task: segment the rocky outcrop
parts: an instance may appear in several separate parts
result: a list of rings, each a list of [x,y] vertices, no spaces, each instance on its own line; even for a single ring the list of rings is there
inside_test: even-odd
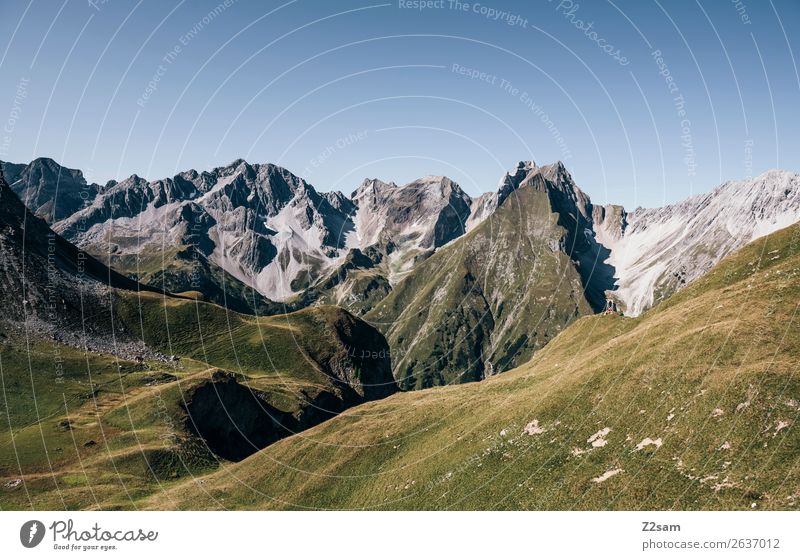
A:
[[[390,281],[395,283],[418,262],[419,258],[459,237],[465,233],[472,200],[455,182],[444,176],[429,176],[401,186],[374,179],[366,179],[351,197],[356,207],[354,240],[353,245],[363,248],[374,246],[385,247]]]
[[[80,170],[63,167],[50,158],[38,158],[26,165],[1,162],[6,180],[12,189],[35,215],[44,219],[50,224],[68,217],[92,202],[103,187],[96,184],[87,182]]]

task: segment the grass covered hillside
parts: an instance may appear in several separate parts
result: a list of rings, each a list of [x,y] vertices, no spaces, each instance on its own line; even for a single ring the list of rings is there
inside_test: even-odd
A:
[[[79,341],[71,345],[27,331],[18,323],[0,326],[0,385],[2,389],[0,435],[0,508],[70,509],[131,507],[138,498],[154,493],[190,474],[210,472],[241,459],[270,443],[308,428],[356,404],[391,394],[395,389],[386,341],[375,329],[341,309],[322,306],[287,315],[259,318],[233,313],[215,305],[148,292],[109,291],[108,306],[85,311],[87,319],[99,313],[114,317],[109,323],[129,340],[142,340],[148,352],[131,357],[128,343],[123,354],[91,349],[94,342],[88,333],[74,332],[68,338]]]
[[[134,507],[137,500],[172,485],[183,477],[221,469],[270,443],[312,426],[354,404],[394,392],[385,340],[378,332],[339,308],[324,307],[262,319],[228,313],[218,306],[145,294],[118,299],[118,323],[133,331],[140,327],[149,347],[181,357],[175,361],[127,360],[106,354],[85,351],[50,341],[0,338],[0,377],[3,393],[0,432],[0,506],[4,509],[69,509]]]
[[[756,241],[725,260],[699,281],[636,319],[597,315],[578,319],[524,365],[481,382],[406,393],[358,406],[304,433],[280,441],[229,468],[195,479],[188,479],[136,503],[136,507],[173,508],[582,509],[800,509],[800,328],[800,226],[796,225]]]

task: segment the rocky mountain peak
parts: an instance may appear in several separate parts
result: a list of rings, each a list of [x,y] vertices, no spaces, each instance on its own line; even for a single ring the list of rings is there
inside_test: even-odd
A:
[[[252,170],[248,162],[241,158],[238,158],[227,165],[214,168],[210,173],[218,177],[225,177],[235,173],[247,173],[248,169]]]
[[[51,223],[67,217],[93,201],[102,188],[98,185],[87,183],[82,171],[61,166],[51,158],[39,157],[27,164],[2,163],[7,182],[12,190],[23,200],[26,206],[38,216]]]
[[[397,187],[397,185],[393,182],[388,183],[376,178],[371,179],[365,178],[356,190],[351,193],[351,198],[354,202],[362,197],[367,196],[377,197],[388,191]]]
[[[800,174],[781,170],[770,170],[754,178],[727,182],[707,193],[693,196],[677,203],[658,208],[642,209],[626,214],[621,207],[614,207],[613,221],[604,220],[603,234],[597,238],[612,251],[608,263],[615,267],[619,285],[616,294],[629,315],[638,315],[701,276],[723,258],[751,241],[793,224],[800,218]]]
[[[393,258],[404,258],[410,254],[430,250],[445,244],[464,233],[466,220],[470,212],[471,199],[456,182],[445,176],[430,175],[400,186],[375,179],[366,179],[354,193],[352,199],[357,209],[354,221],[359,246],[363,248],[378,243],[391,243],[398,249]]]
[[[495,208],[501,204],[507,197],[510,193],[517,189],[528,176],[537,168],[533,161],[520,161],[514,169],[506,173],[501,179],[497,188],[494,204]]]
[[[327,191],[329,192],[322,193],[322,195],[332,207],[345,215],[350,216],[355,212],[356,208],[355,204],[340,191]]]
[[[577,204],[584,205],[588,203],[588,198],[577,187],[562,162],[557,162],[553,164],[539,167],[532,161],[520,161],[515,168],[505,173],[500,180],[496,191],[492,193],[485,193],[471,202],[471,213],[467,221],[467,231],[471,230],[496,211],[498,207],[504,203],[509,196],[521,187],[527,185],[540,190],[546,191],[550,189],[559,190],[568,195]]]
[[[591,200],[576,184],[571,175],[562,162],[558,161],[557,163],[541,167],[542,176],[548,180],[548,187],[551,191],[551,195],[568,200],[570,205],[585,219],[591,219]]]
[[[103,321],[101,309],[108,303],[109,288],[140,289],[137,283],[116,273],[54,233],[46,222],[32,214],[12,190],[0,171],[0,277],[0,304],[3,310],[2,322],[25,322],[25,328],[33,332],[47,333],[57,341],[65,331],[74,337],[75,332],[89,333],[102,338],[112,331]]]

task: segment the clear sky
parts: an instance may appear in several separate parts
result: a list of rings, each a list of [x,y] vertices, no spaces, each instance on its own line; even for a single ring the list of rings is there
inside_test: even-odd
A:
[[[353,0],[236,1],[124,0],[1,0],[0,5],[0,159],[22,163],[42,155],[81,169],[97,183],[135,173],[152,180],[191,168],[207,170],[239,158],[281,164],[323,190],[337,189],[349,193],[367,176],[403,183],[425,175],[449,175],[471,195],[494,189],[503,172],[525,158],[544,164],[561,159],[594,202],[654,206],[708,190],[727,179],[742,178],[776,167],[800,170],[800,80],[798,76],[800,4],[797,0],[732,1],[726,0],[547,0],[466,2]]]

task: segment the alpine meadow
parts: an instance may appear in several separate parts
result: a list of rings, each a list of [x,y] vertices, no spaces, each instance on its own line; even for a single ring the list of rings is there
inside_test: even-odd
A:
[[[672,557],[694,548],[708,558],[727,558],[735,548],[756,557],[797,558],[800,493],[800,142],[796,116],[800,101],[800,4],[795,0],[754,2],[521,0],[369,2],[365,0],[0,1],[0,461],[0,557],[16,558],[33,547],[43,554],[114,552],[118,559],[183,555],[239,558],[252,553],[337,559],[388,557]]]

